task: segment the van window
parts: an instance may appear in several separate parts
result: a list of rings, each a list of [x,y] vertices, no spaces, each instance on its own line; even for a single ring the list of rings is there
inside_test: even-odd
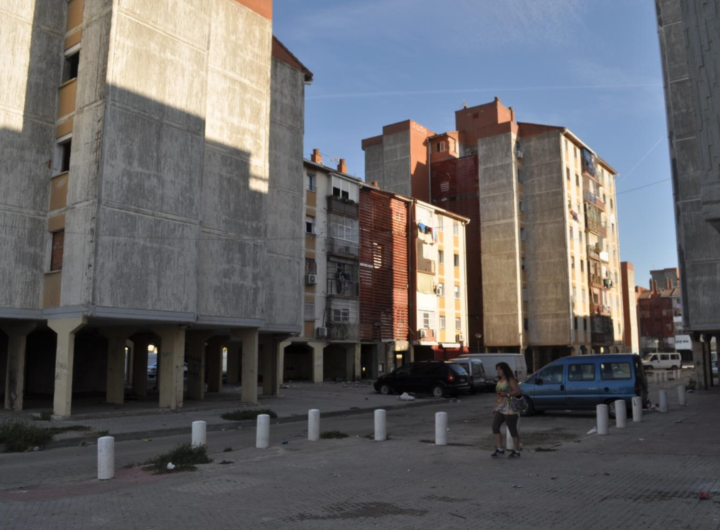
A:
[[[563,368],[562,364],[557,366],[551,366],[544,369],[538,374],[538,379],[542,379],[544,384],[562,384],[563,380]]]
[[[620,362],[616,363],[601,363],[601,380],[626,380],[632,378],[631,366],[629,362]]]
[[[669,360],[669,356],[665,354],[666,355],[660,355],[660,359],[663,361],[665,361]]]
[[[595,381],[595,364],[589,363],[587,364],[570,364],[568,368],[568,381]]]
[[[680,358],[679,354],[671,354],[671,359],[674,360],[678,360]]]
[[[473,376],[483,376],[484,374],[482,363],[479,363],[476,362],[472,363],[472,370]]]

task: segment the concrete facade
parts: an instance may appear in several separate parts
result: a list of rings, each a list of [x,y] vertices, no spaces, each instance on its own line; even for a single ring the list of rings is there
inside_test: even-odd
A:
[[[678,262],[680,271],[684,330],[693,336],[693,352],[699,388],[712,385],[710,354],[711,338],[720,335],[720,314],[717,294],[720,290],[720,236],[718,229],[720,214],[720,91],[718,85],[720,48],[716,36],[720,27],[720,11],[716,3],[697,0],[656,0],[657,20],[665,90],[678,248]]]
[[[635,288],[635,277],[633,264],[629,262],[621,262],[623,307],[624,321],[624,336],[623,341],[626,352],[636,353],[640,353],[637,298]]]
[[[304,87],[313,75],[272,36],[271,3],[248,0],[176,1],[171,5],[128,0],[73,0],[62,2],[40,0],[0,5],[3,46],[11,70],[0,84],[1,190],[0,218],[15,230],[3,232],[0,280],[11,288],[0,293],[0,316],[3,326],[24,322],[46,324],[55,331],[55,415],[69,416],[78,366],[73,367],[76,336],[107,336],[108,362],[105,374],[108,402],[121,404],[129,375],[125,373],[125,342],[146,344],[148,332],[159,347],[159,404],[172,409],[182,406],[186,341],[194,343],[195,367],[187,374],[193,388],[204,385],[206,340],[189,341],[198,332],[221,341],[213,349],[241,337],[242,363],[244,401],[256,401],[258,362],[259,335],[277,341],[301,331],[302,236],[298,224],[303,205],[302,187],[295,177],[301,170]]]

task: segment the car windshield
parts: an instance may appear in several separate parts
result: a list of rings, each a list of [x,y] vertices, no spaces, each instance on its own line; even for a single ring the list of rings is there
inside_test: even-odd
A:
[[[648,353],[643,357],[643,361],[644,360],[648,361],[651,360],[652,356],[656,354],[653,353]]]
[[[452,371],[459,375],[468,375],[467,371],[461,366],[457,364],[451,363],[450,362],[449,366]]]

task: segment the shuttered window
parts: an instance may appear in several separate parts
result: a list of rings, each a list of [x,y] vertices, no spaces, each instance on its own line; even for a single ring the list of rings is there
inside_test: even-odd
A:
[[[52,243],[51,260],[50,271],[58,271],[62,269],[63,258],[64,242],[64,230],[62,231],[57,231],[52,234]]]

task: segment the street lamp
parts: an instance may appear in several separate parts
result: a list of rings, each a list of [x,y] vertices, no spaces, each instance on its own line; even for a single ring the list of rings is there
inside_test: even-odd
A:
[[[475,335],[474,335],[477,340],[477,353],[480,353],[480,340],[482,336],[482,334],[480,333],[475,333]]]

